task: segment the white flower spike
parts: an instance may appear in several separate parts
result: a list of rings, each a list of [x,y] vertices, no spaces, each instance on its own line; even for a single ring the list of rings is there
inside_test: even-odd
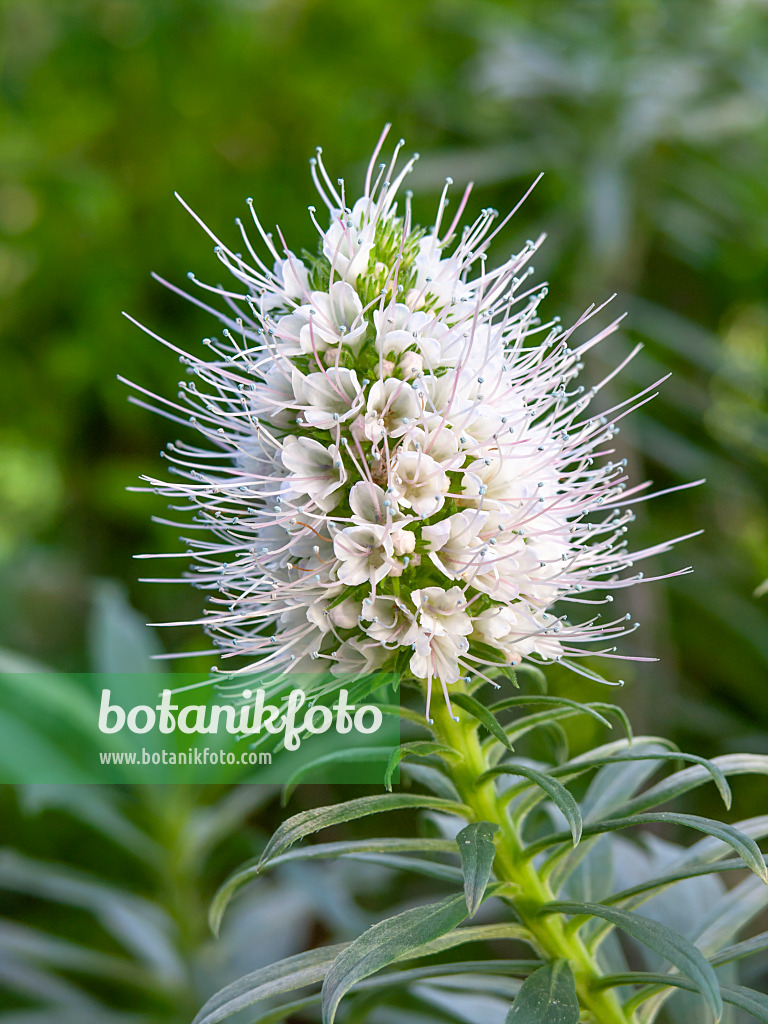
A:
[[[173,481],[145,478],[153,489],[191,508],[196,536],[186,541],[195,585],[212,592],[203,623],[224,656],[247,659],[231,672],[311,670],[319,659],[339,674],[382,668],[410,673],[426,685],[428,714],[433,683],[440,685],[450,712],[449,687],[465,676],[490,679],[522,660],[561,661],[595,679],[573,659],[589,654],[618,657],[612,641],[635,628],[622,617],[603,619],[613,592],[643,578],[630,570],[638,560],[668,549],[673,542],[630,553],[625,536],[641,487],[626,488],[625,461],[611,461],[617,420],[649,398],[650,388],[612,410],[591,411],[605,380],[587,391],[574,385],[586,351],[616,330],[618,320],[585,343],[571,343],[574,331],[601,310],[592,307],[568,330],[537,315],[546,289],[530,285],[528,262],[543,240],[532,242],[493,270],[486,266],[486,250],[503,223],[491,209],[457,233],[468,190],[452,223],[441,235],[446,191],[430,231],[413,226],[408,192],[401,213],[395,199],[415,157],[396,172],[400,142],[389,165],[377,163],[386,129],[371,159],[362,196],[348,209],[343,181],[333,186],[318,151],[311,173],[330,217],[327,226],[309,209],[320,236],[317,257],[298,257],[264,230],[249,200],[262,255],[238,221],[247,255],[234,252],[213,236],[218,257],[238,282],[235,290],[201,285],[225,302],[223,311],[204,306],[222,323],[221,339],[207,338],[208,358],[175,350],[191,375],[177,403],[152,397],[167,417],[194,426],[201,442],[169,445]],[[582,603],[594,607],[586,621],[576,621],[566,612]]]

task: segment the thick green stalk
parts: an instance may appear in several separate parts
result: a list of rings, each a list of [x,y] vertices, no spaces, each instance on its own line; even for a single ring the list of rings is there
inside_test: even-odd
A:
[[[595,984],[603,975],[594,955],[590,953],[579,936],[568,932],[561,917],[557,915],[540,916],[539,911],[543,905],[557,898],[546,881],[540,877],[533,863],[523,856],[523,844],[504,806],[497,796],[493,779],[479,785],[476,781],[490,766],[477,735],[478,722],[460,710],[458,723],[451,719],[443,707],[434,711],[433,732],[439,741],[455,749],[462,758],[450,766],[451,776],[463,802],[472,808],[478,820],[484,820],[497,824],[499,828],[494,870],[498,880],[511,883],[514,893],[512,900],[517,914],[532,934],[542,954],[549,959],[567,959],[573,971],[581,1008],[592,1015],[586,1018],[596,1024],[632,1024],[635,1015],[624,1010],[614,992],[596,988]]]

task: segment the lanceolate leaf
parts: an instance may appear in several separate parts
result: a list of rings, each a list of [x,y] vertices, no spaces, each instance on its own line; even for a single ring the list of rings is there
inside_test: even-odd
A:
[[[457,929],[442,936],[422,946],[418,951],[418,957],[436,954],[469,942],[482,941],[488,941],[496,939],[513,939],[524,942],[532,946],[535,941],[532,934],[524,925],[514,923],[508,923],[468,926]]]
[[[659,751],[653,754],[615,754],[602,758],[579,757],[552,770],[554,775],[567,775],[571,769],[582,770],[586,768],[599,767],[625,761],[690,761],[697,766],[675,774],[653,786],[640,796],[618,807],[611,808],[614,812],[618,810],[628,814],[661,804],[678,796],[709,778],[713,780],[726,807],[731,806],[731,792],[725,774],[716,761],[709,761],[694,754],[686,754]],[[678,781],[682,776],[687,785]]]
[[[666,926],[639,915],[599,904],[571,902],[553,902],[545,905],[539,913],[545,914],[558,913],[602,918],[664,957],[688,978],[703,997],[718,1022],[722,1014],[722,1003],[718,982],[712,967],[700,951],[688,939]]]
[[[601,979],[601,987],[614,987],[635,984],[646,984],[652,987],[642,991],[630,1001],[634,1005],[638,1005],[643,1001],[643,997],[649,998],[657,993],[660,987],[666,988],[673,987],[697,992],[697,987],[685,977],[643,972],[634,972],[607,976]],[[768,996],[742,986],[721,985],[720,990],[721,996],[724,1001],[747,1011],[761,1024],[768,1024]]]
[[[748,876],[735,887],[726,892],[715,902],[706,909],[706,916],[697,924],[696,943],[707,956],[712,955],[737,937],[746,925],[758,915],[768,903],[768,886],[753,876]]]
[[[579,1004],[572,972],[567,961],[557,960],[552,963],[540,968],[532,973],[523,984],[506,1018],[506,1024],[578,1024],[580,1017]]]
[[[577,802],[570,792],[560,783],[549,775],[526,766],[515,764],[505,764],[494,767],[479,777],[478,782],[500,775],[519,775],[538,785],[552,800],[563,813],[570,827],[574,847],[579,843],[582,832],[582,822],[581,813]]]
[[[500,742],[511,751],[513,748],[503,728],[492,713],[482,704],[470,695],[462,693],[451,694],[453,702],[467,712],[481,724]]]
[[[596,708],[604,709],[617,710],[613,705],[598,704],[594,703],[585,704],[562,697],[546,695],[517,695],[497,702],[490,706],[489,710],[494,713],[511,707],[544,704],[550,706],[568,708],[581,712],[595,719],[606,727],[611,729],[611,723]]]
[[[460,759],[461,755],[456,750],[441,743],[433,741],[424,740],[407,743],[398,747],[392,752],[386,769],[384,781],[388,792],[392,789],[391,783],[395,768],[404,757],[411,756],[423,757],[432,754],[438,754],[444,757],[448,757],[453,760]]]
[[[425,808],[472,818],[472,811],[463,804],[441,798],[424,795],[392,793],[359,798],[342,804],[309,809],[291,817],[281,824],[270,839],[259,861],[259,870],[297,841],[322,829],[372,814],[408,808]]]
[[[718,837],[712,837],[708,836],[689,847],[678,859],[668,866],[669,873],[692,866],[716,862],[725,857],[729,851]],[[734,826],[740,833],[753,839],[761,839],[768,836],[768,815],[762,815],[736,822]]]
[[[406,986],[416,982],[445,977],[458,977],[469,975],[516,977],[526,977],[534,970],[541,966],[541,962],[537,960],[500,960],[459,961],[397,971],[389,971],[363,981],[354,987],[356,992],[374,991],[393,987],[400,991]],[[248,1024],[281,1024],[293,1014],[321,1001],[321,992],[275,1008],[248,1022]],[[422,955],[419,949],[418,956]]]
[[[703,763],[702,767],[692,767],[676,773],[661,781],[621,808],[627,813],[636,813],[670,800],[702,784],[716,770],[723,779],[729,775],[752,774],[768,774],[768,755],[731,754],[717,757]],[[729,802],[723,793],[722,783],[715,779],[725,803],[729,807]],[[692,756],[688,755],[686,759],[695,760]]]
[[[457,834],[456,841],[460,851],[464,880],[464,893],[469,916],[473,916],[482,901],[491,872],[496,850],[493,839],[494,834],[498,831],[498,825],[482,821],[469,824]]]
[[[584,712],[585,708],[577,706],[576,710],[569,707],[549,709],[532,713],[516,719],[504,729],[508,738],[513,743],[524,735],[541,727],[546,727],[562,719],[567,719]],[[597,719],[609,728],[611,727],[609,722],[600,715]]]
[[[630,908],[639,905],[656,892],[685,879],[711,874],[733,871],[744,871],[744,863],[739,859],[714,863],[692,864],[685,868],[647,880],[635,886],[611,894],[605,901],[613,904],[627,901]],[[767,860],[764,854],[763,861]]]
[[[709,958],[711,963],[715,966],[747,957],[768,950],[768,930],[741,942],[728,946]]]
[[[428,942],[455,929],[468,916],[463,894],[431,904],[410,909],[374,925],[339,953],[328,972],[323,985],[323,1024],[332,1024],[339,1002],[354,984],[413,952]]]
[[[447,839],[423,838],[382,838],[318,844],[284,852],[270,860],[271,868],[286,861],[312,859],[328,859],[350,854],[381,853],[426,853],[431,855],[456,852],[455,842]],[[250,861],[241,866],[227,878],[214,896],[209,913],[209,924],[214,934],[218,935],[220,924],[229,902],[240,888],[257,877],[261,870],[260,861]]]
[[[193,1024],[214,1024],[263,999],[294,990],[319,981],[323,978],[336,957],[345,948],[345,944],[316,949],[290,957],[246,975],[221,990],[206,1003],[194,1019]]]
[[[729,825],[698,816],[671,812],[655,812],[655,813],[635,815],[624,818],[610,819],[587,826],[584,830],[584,836],[600,834],[638,825],[661,823],[680,825],[700,831],[719,839],[728,844],[737,852],[747,866],[763,881],[768,881],[768,874],[763,856],[753,839]],[[559,833],[533,843],[527,848],[526,855],[532,857],[538,852],[553,845],[567,841],[567,834]]]

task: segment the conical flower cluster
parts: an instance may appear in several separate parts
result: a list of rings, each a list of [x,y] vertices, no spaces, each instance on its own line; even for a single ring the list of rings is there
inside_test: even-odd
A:
[[[613,591],[639,580],[632,563],[669,545],[630,554],[625,536],[639,488],[627,490],[624,462],[611,459],[616,422],[649,393],[608,411],[592,411],[604,381],[588,390],[576,385],[584,353],[614,330],[616,323],[584,343],[571,345],[571,335],[596,309],[567,330],[538,316],[545,289],[531,284],[529,263],[541,238],[492,270],[485,261],[489,244],[508,219],[487,208],[471,225],[459,228],[468,190],[451,222],[446,224],[447,184],[430,230],[412,224],[410,194],[398,197],[413,160],[398,170],[399,143],[389,164],[377,164],[384,135],[371,159],[362,196],[348,206],[343,180],[333,185],[318,152],[311,171],[328,216],[311,216],[320,237],[317,256],[296,255],[264,230],[249,200],[258,246],[239,222],[246,254],[233,252],[215,238],[217,254],[236,282],[231,289],[202,285],[223,300],[224,310],[209,309],[225,326],[200,357],[178,351],[192,378],[182,384],[180,403],[163,402],[161,412],[196,428],[200,440],[169,445],[173,481],[149,480],[151,487],[193,511],[194,536],[187,540],[194,581],[212,592],[203,623],[225,657],[246,657],[243,670],[316,671],[320,666],[345,675],[390,668],[423,680],[429,698],[436,683],[444,692],[462,676],[495,678],[522,660],[567,662],[585,654],[613,654],[612,642],[633,626],[609,614]]]

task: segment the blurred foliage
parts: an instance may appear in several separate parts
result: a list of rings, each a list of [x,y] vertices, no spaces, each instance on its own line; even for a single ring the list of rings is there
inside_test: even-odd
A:
[[[617,290],[612,312],[629,311],[625,332],[596,355],[589,374],[605,374],[638,339],[646,348],[610,389],[616,402],[673,370],[651,407],[628,419],[619,441],[633,476],[666,487],[706,476],[706,485],[648,503],[634,531],[637,545],[704,528],[706,532],[653,564],[653,574],[692,563],[696,574],[631,591],[629,609],[643,623],[632,650],[661,656],[659,665],[621,668],[628,685],[622,695],[639,727],[673,734],[686,747],[706,754],[736,749],[768,750],[768,596],[754,596],[768,571],[768,12],[763,0],[551,0],[388,0],[0,0],[0,331],[3,343],[0,440],[0,643],[62,668],[83,669],[87,662],[87,614],[97,576],[121,578],[148,619],[196,617],[200,596],[185,588],[138,585],[133,552],[175,548],[174,532],[149,520],[164,513],[161,500],[124,492],[141,473],[159,470],[157,454],[177,429],[128,403],[116,373],[172,397],[180,370],[173,356],[119,318],[123,309],[181,347],[197,345],[211,325],[204,315],[150,280],[150,269],[179,284],[188,270],[219,280],[210,244],[171,196],[174,189],[229,240],[247,195],[300,248],[314,239],[305,207],[314,200],[306,162],[317,143],[350,188],[385,120],[423,155],[413,179],[417,217],[428,224],[444,175],[477,182],[469,210],[511,207],[541,170],[546,174],[497,246],[496,258],[544,229],[549,235],[536,270],[551,282],[550,311],[566,319]],[[8,818],[27,857],[59,856],[140,891],[137,872],[100,841],[85,842],[58,810],[27,821],[7,794]],[[200,637],[195,629],[174,631],[169,648],[197,650]],[[558,677],[557,689],[584,697],[583,683]],[[163,891],[158,873],[140,882]]]

